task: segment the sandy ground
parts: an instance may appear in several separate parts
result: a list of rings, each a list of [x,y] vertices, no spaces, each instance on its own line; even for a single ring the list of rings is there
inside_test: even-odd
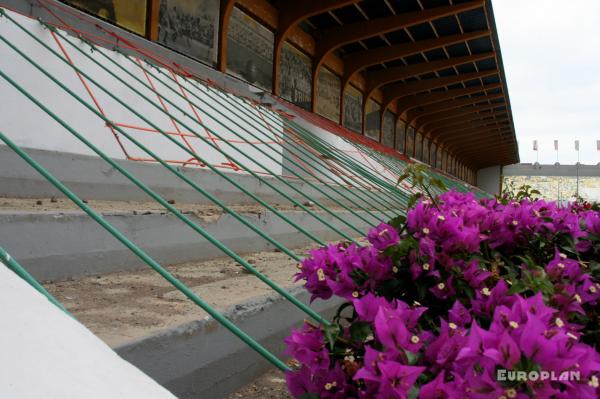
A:
[[[69,199],[57,198],[10,198],[0,197],[0,212],[18,211],[23,212],[84,212]],[[87,204],[94,210],[102,214],[121,213],[145,214],[170,212],[156,201],[118,201],[86,200]],[[218,219],[225,211],[217,205],[211,205],[173,202],[171,205],[185,214],[191,214],[208,221]],[[241,214],[261,214],[267,212],[266,208],[258,204],[254,205],[245,205],[235,204],[228,207]],[[270,204],[277,210],[289,212],[295,211],[300,212],[306,212],[301,208],[292,204]],[[325,212],[323,209],[313,203],[306,201],[303,205],[315,212]],[[342,206],[326,206],[330,210],[339,212],[346,211]]]
[[[168,327],[207,317],[206,313],[194,304],[155,272],[149,269],[133,272],[120,272],[60,282],[45,282],[44,286],[63,303],[74,316],[108,344],[114,346]],[[229,258],[220,258],[202,262],[190,262],[171,266],[167,269],[194,290],[200,297],[219,310],[223,310],[233,305],[258,296],[274,293],[269,287]],[[282,252],[261,252],[246,255],[245,259],[257,269],[280,286],[289,288],[295,285],[292,279],[297,270],[297,263]],[[302,257],[308,248],[293,251]]]
[[[242,388],[238,391],[226,397],[225,399],[291,399],[292,397],[288,392],[285,381],[285,376],[280,370],[271,370],[251,383]]]

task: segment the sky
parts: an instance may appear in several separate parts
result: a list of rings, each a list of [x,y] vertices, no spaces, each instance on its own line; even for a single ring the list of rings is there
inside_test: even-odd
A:
[[[600,0],[492,0],[515,125],[522,163],[556,163],[558,154],[554,149],[554,139],[559,141],[558,161],[562,164],[575,164],[579,158],[573,141],[580,140],[580,162],[584,164],[596,164],[600,162],[600,155],[596,141],[600,139]],[[538,152],[533,151],[533,140],[538,140]]]

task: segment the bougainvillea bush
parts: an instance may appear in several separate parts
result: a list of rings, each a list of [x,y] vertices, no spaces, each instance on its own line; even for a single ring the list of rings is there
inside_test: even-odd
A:
[[[294,371],[287,373],[288,388],[295,398],[529,398],[600,398],[600,321],[600,211],[588,204],[575,204],[562,209],[552,202],[522,198],[476,199],[473,194],[450,191],[438,196],[420,197],[406,214],[371,230],[365,243],[339,243],[311,251],[310,256],[301,263],[296,279],[303,280],[313,299],[328,299],[334,296],[346,299],[329,326],[320,326],[307,322],[286,339],[288,354],[293,357]]]

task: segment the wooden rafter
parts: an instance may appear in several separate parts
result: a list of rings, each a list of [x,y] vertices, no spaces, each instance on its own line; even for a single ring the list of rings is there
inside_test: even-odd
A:
[[[392,102],[398,99],[422,92],[439,88],[458,83],[465,82],[471,80],[484,78],[489,76],[498,75],[497,71],[489,71],[475,72],[445,77],[429,79],[406,83],[398,83],[387,85],[383,87],[383,110],[386,110],[390,106]]]
[[[455,129],[459,129],[465,126],[469,126],[471,124],[475,124],[479,123],[509,120],[505,111],[501,113],[486,114],[480,115],[478,114],[474,115],[460,116],[456,118],[448,119],[429,125],[428,133],[435,136],[438,132]]]
[[[504,111],[500,113],[487,113],[471,115],[464,115],[446,119],[428,125],[427,132],[432,132],[445,129],[452,128],[458,126],[463,126],[468,124],[472,122],[476,122],[487,119],[491,120],[495,119],[508,118],[508,114]]]
[[[474,86],[465,88],[448,90],[444,92],[428,93],[406,97],[403,98],[396,103],[398,115],[404,115],[404,113],[414,108],[421,107],[440,102],[467,95],[475,94],[481,92],[485,92],[502,87],[499,83],[480,86]]]
[[[279,67],[281,56],[282,47],[292,28],[302,21],[310,17],[359,2],[361,0],[320,0],[318,1],[282,1],[279,10],[279,21],[278,28],[275,34],[274,54],[273,65],[273,88],[274,94],[279,95],[280,84],[280,71]]]
[[[220,0],[219,19],[219,32],[217,56],[217,69],[222,72],[225,72],[227,67],[227,46],[228,44],[227,35],[229,28],[230,17],[237,0]]]
[[[436,121],[440,121],[446,119],[455,118],[453,117],[478,113],[482,111],[489,111],[491,110],[490,114],[495,112],[495,108],[504,107],[507,105],[503,102],[499,103],[485,104],[471,106],[458,109],[450,111],[446,111],[430,116],[429,120],[422,124],[422,128],[425,132],[429,132],[427,126],[431,123]],[[506,110],[498,110],[498,112],[506,112]]]
[[[433,140],[435,140],[441,137],[450,135],[455,134],[459,134],[463,132],[467,132],[488,127],[510,125],[510,122],[506,119],[501,120],[484,120],[477,123],[473,123],[465,124],[458,125],[450,129],[440,129],[429,133],[429,137]]]
[[[445,135],[440,137],[438,141],[442,141],[448,146],[452,143],[459,143],[462,145],[466,143],[473,142],[482,138],[489,139],[495,139],[499,137],[507,132],[510,132],[510,127],[502,126],[497,126],[495,127],[490,127],[477,129],[473,131],[469,132],[463,132],[459,134]]]
[[[366,78],[367,80],[367,87],[364,98],[369,98],[375,90],[384,85],[427,73],[433,72],[469,63],[480,61],[494,57],[494,53],[490,52],[485,53],[453,58],[445,60],[436,61],[391,68],[383,69],[379,71],[369,73]]]
[[[342,82],[342,88],[344,89],[349,81],[357,72],[370,66],[399,59],[405,57],[463,42],[489,36],[490,30],[483,30],[462,34],[452,35],[434,39],[430,39],[378,48],[361,51],[348,55],[345,59],[345,70]]]
[[[487,130],[489,131],[482,131],[483,135],[485,132],[485,137],[475,138],[472,137],[467,139],[463,138],[458,138],[454,140],[446,140],[444,141],[447,148],[457,153],[458,150],[465,151],[481,151],[484,146],[494,145],[511,147],[501,136],[501,133],[506,131]]]
[[[318,35],[317,52],[314,63],[317,69],[321,66],[325,56],[342,46],[348,44],[372,37],[399,30],[408,27],[474,9],[483,7],[484,0],[474,0],[468,2],[455,5],[437,7],[420,11],[404,13],[395,15],[321,30]]]
[[[422,124],[418,121],[427,120],[427,117],[437,114],[441,112],[458,108],[468,105],[477,104],[485,101],[496,100],[494,99],[504,98],[504,94],[501,93],[472,97],[457,100],[453,100],[432,105],[428,107],[424,107],[421,109],[416,109],[408,114],[407,120],[409,124],[413,124],[418,131]]]

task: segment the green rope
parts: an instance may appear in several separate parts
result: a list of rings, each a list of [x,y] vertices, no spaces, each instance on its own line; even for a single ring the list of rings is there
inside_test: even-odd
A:
[[[32,158],[1,132],[0,133],[0,140],[2,141],[48,181],[72,201],[87,214],[143,261],[158,273],[187,297],[249,346],[282,371],[287,371],[291,369],[288,366],[256,341],[204,301],[188,287],[182,282],[170,273],[145,252],[104,219],[104,218],[83,202],[80,198],[42,166]]]

